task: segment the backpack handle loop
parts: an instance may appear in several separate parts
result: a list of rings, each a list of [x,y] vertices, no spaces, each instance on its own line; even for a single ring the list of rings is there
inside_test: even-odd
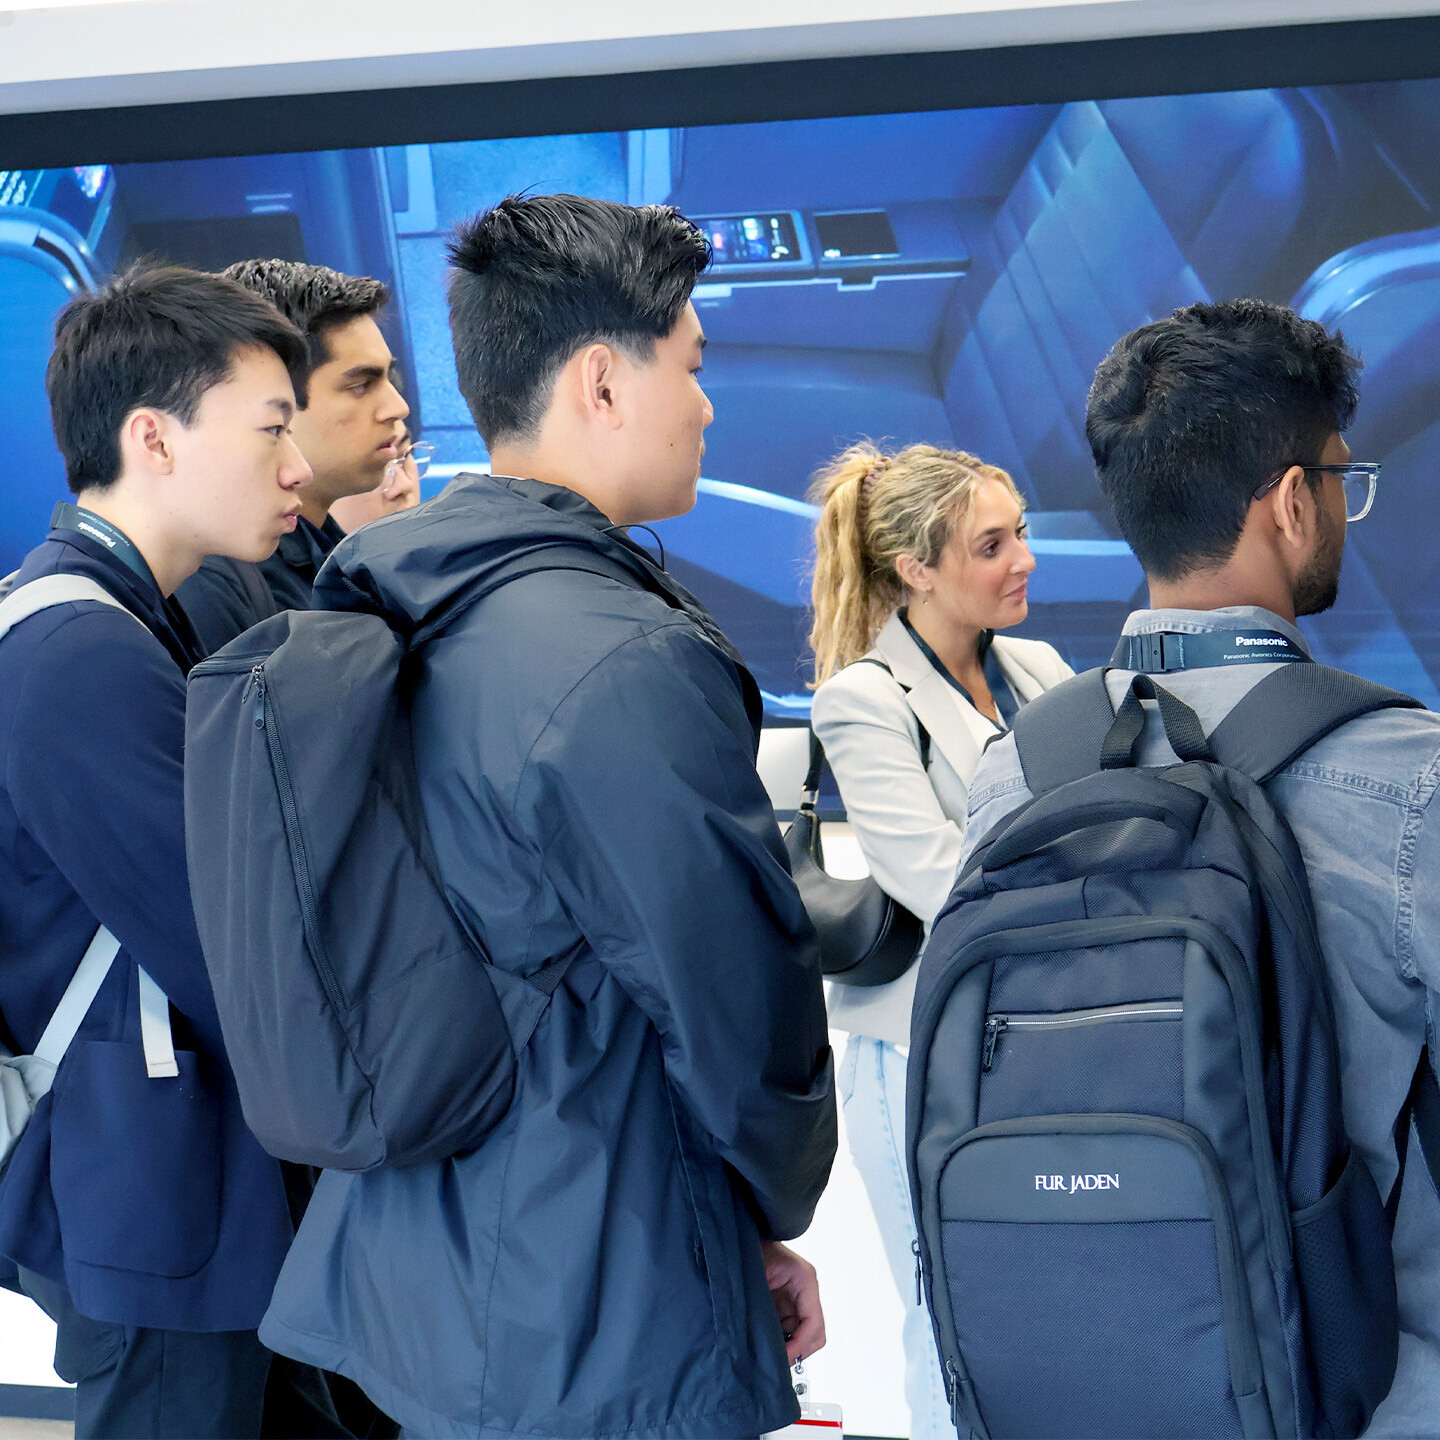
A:
[[[1168,741],[1181,761],[1216,761],[1216,757],[1195,712],[1167,690],[1156,684],[1149,675],[1142,673],[1135,676],[1103,741],[1100,759],[1101,770],[1133,767],[1135,763],[1134,750],[1144,725],[1142,700],[1154,699],[1157,703]]]

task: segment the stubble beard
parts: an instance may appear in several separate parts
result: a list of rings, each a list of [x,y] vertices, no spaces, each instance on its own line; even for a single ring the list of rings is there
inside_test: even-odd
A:
[[[1343,535],[1327,520],[1317,537],[1315,552],[1296,580],[1293,596],[1294,609],[1297,616],[1321,614],[1331,608],[1337,601],[1343,557]]]

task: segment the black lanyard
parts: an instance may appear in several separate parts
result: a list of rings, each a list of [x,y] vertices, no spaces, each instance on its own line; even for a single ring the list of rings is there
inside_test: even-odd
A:
[[[980,656],[985,679],[1000,718],[998,722],[979,709],[969,692],[951,673],[934,651],[912,626],[907,615],[902,612],[900,617],[909,635],[931,665],[945,680],[983,718],[1003,732],[1011,726],[1019,704],[993,648],[993,631],[983,632],[980,638]]]
[[[1167,631],[1121,636],[1110,662],[1112,668],[1149,674],[1163,674],[1187,669],[1210,668],[1237,664],[1310,662],[1311,658],[1304,649],[1288,637],[1270,629],[1236,628],[1191,634]]]
[[[52,516],[51,529],[73,531],[86,535],[103,546],[143,581],[158,592],[158,585],[144,557],[126,535],[111,523],[90,511],[64,501],[57,503]]]

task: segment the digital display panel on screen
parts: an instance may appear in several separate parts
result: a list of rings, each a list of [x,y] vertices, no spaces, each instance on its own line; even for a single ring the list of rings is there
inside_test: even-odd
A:
[[[1339,604],[1306,625],[1320,657],[1440,704],[1440,549],[1433,540],[1440,489],[1440,81],[1413,81],[468,142],[0,174],[0,366],[12,437],[0,485],[0,574],[38,540],[63,483],[42,389],[53,314],[74,288],[144,253],[215,267],[258,254],[283,254],[382,277],[395,291],[390,327],[420,431],[436,448],[427,488],[488,460],[455,384],[444,296],[446,234],[455,221],[515,191],[575,191],[632,203],[672,203],[704,224],[718,263],[694,297],[709,340],[703,378],[715,410],[695,512],[657,526],[672,570],[709,603],[755,669],[775,717],[802,715],[807,703],[806,614],[812,511],[804,498],[816,468],[858,438],[963,448],[1009,470],[1029,501],[1037,566],[1024,633],[1052,640],[1078,669],[1107,659],[1123,615],[1144,598],[1140,574],[1097,489],[1083,431],[1085,397],[1096,363],[1123,332],[1193,300],[1251,295],[1281,301],[1342,331],[1365,359],[1362,408],[1349,440],[1355,458],[1384,462],[1375,509],[1351,530]]]

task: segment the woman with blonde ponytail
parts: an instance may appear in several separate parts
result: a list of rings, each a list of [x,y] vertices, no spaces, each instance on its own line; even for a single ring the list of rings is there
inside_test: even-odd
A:
[[[811,497],[820,507],[813,588],[815,683],[812,725],[825,750],[860,849],[880,886],[929,926],[949,895],[960,855],[969,786],[986,741],[1005,730],[1017,706],[1071,675],[1071,669],[1049,644],[994,635],[1026,619],[1028,577],[1036,566],[1026,541],[1023,502],[1009,474],[968,454],[915,444],[890,455],[866,443],[847,450],[817,477]],[[954,1435],[927,1316],[915,1295],[912,1216],[904,1154],[906,1053],[917,967],[889,985],[865,988],[831,982],[829,1023],[850,1033],[839,1084],[852,1154],[864,1181],[906,1311],[904,1339],[911,1440],[937,1440]]]

